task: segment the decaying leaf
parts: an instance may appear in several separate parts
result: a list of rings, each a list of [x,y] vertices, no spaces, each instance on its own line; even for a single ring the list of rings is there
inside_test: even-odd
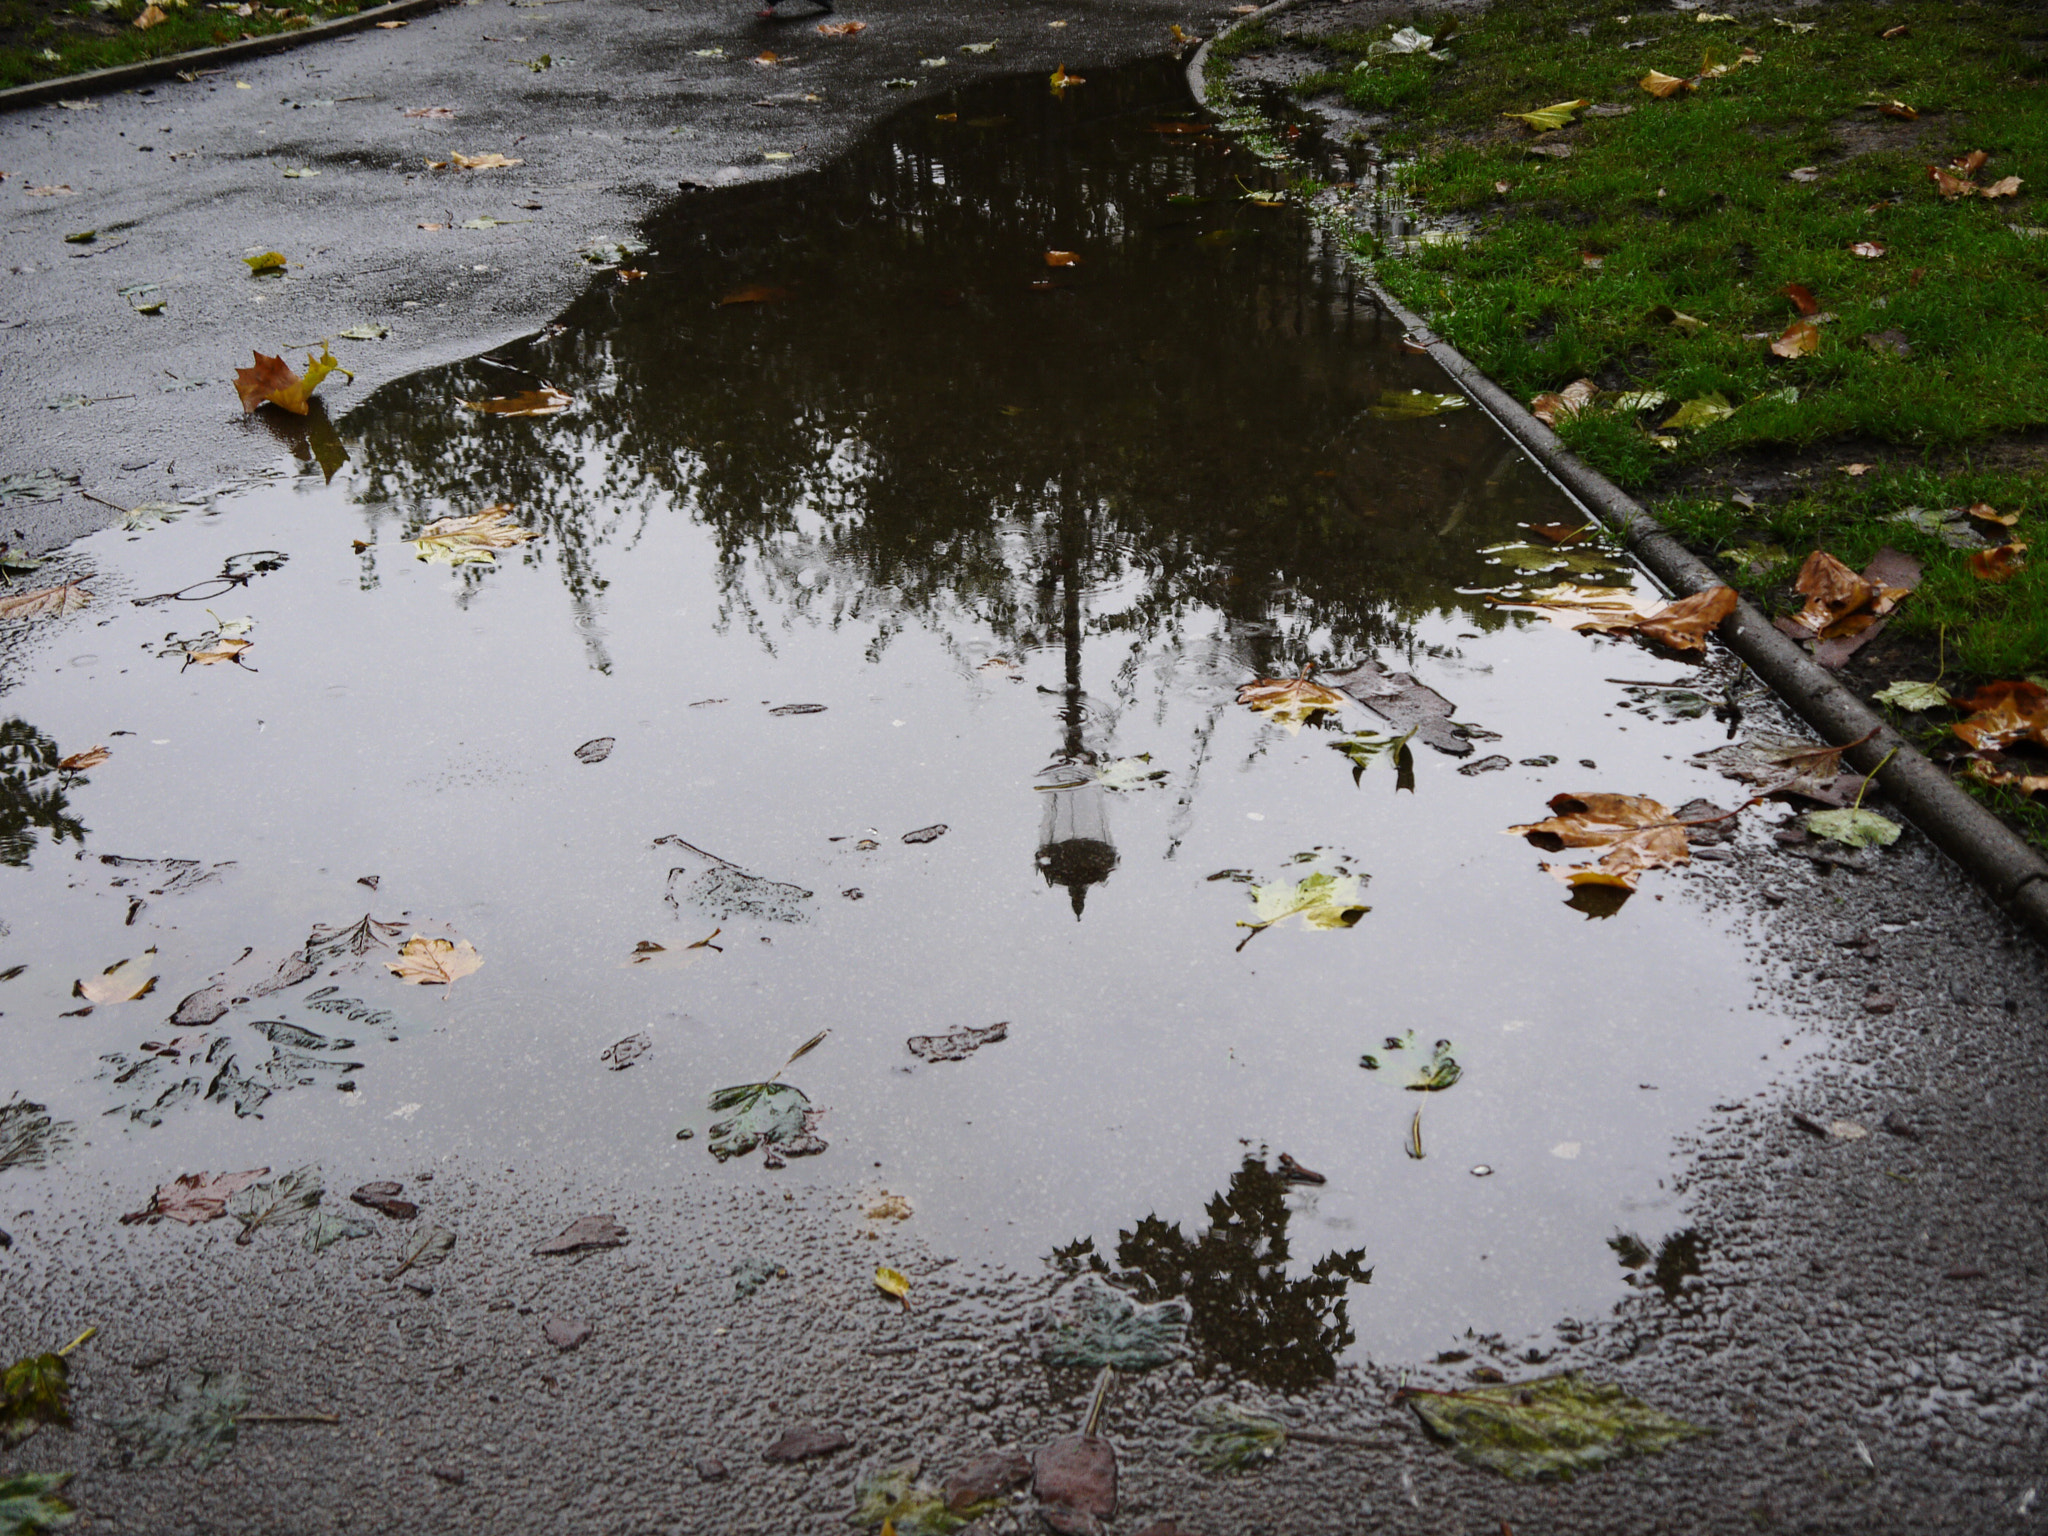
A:
[[[1276,1460],[1286,1441],[1286,1429],[1280,1420],[1252,1411],[1226,1399],[1200,1404],[1195,1411],[1196,1426],[1186,1449],[1204,1470],[1215,1475],[1249,1472]]]
[[[1433,1435],[1449,1443],[1458,1459],[1518,1480],[1565,1478],[1627,1456],[1657,1453],[1707,1431],[1630,1397],[1618,1386],[1588,1382],[1576,1373],[1566,1373],[1528,1383],[1491,1385],[1443,1392],[1406,1388],[1401,1394]]]
[[[413,1234],[407,1241],[398,1264],[383,1277],[388,1284],[411,1270],[436,1266],[443,1262],[453,1250],[457,1241],[455,1231],[438,1227],[430,1227]]]
[[[518,417],[546,416],[562,412],[574,404],[574,397],[551,386],[545,386],[508,397],[495,397],[483,400],[459,400],[458,404],[482,414]]]
[[[758,876],[691,844],[671,833],[655,840],[655,847],[670,847],[689,862],[670,869],[665,900],[678,911],[685,900],[721,923],[741,917],[792,923],[807,921],[813,892],[794,885]]]
[[[1662,425],[1665,430],[1702,428],[1731,416],[1735,409],[1723,394],[1708,393],[1683,402]]]
[[[240,1223],[242,1230],[234,1240],[239,1245],[249,1244],[256,1232],[266,1227],[292,1225],[305,1221],[320,1202],[324,1192],[321,1173],[318,1165],[306,1165],[270,1180],[250,1183],[230,1193],[225,1202],[226,1212]]]
[[[242,1172],[211,1175],[203,1171],[181,1176],[155,1190],[150,1199],[140,1210],[124,1214],[119,1220],[124,1224],[135,1224],[166,1219],[193,1226],[225,1216],[228,1198],[270,1173],[268,1166]]]
[[[61,1353],[49,1352],[25,1357],[10,1364],[0,1376],[0,1449],[11,1449],[31,1437],[45,1424],[67,1426],[72,1422],[69,1408],[68,1363]],[[0,1533],[9,1529],[0,1523]]]
[[[57,1495],[76,1474],[68,1472],[22,1472],[0,1479],[0,1530],[11,1536],[32,1536],[69,1527],[77,1517],[73,1507]]]
[[[1298,678],[1284,680],[1260,678],[1239,687],[1235,701],[1264,715],[1273,722],[1285,726],[1291,734],[1298,733],[1302,725],[1317,715],[1342,708],[1346,701],[1345,695],[1312,682],[1308,668]]]
[[[912,1037],[905,1043],[912,1054],[927,1062],[956,1061],[963,1060],[984,1045],[1000,1042],[1007,1038],[1007,1022],[999,1022],[982,1028],[968,1027],[941,1035],[924,1035]]]
[[[157,950],[153,947],[139,956],[116,962],[98,976],[80,979],[74,983],[73,995],[97,1005],[129,1001],[142,997],[152,990],[157,979],[154,969]]]
[[[1352,927],[1371,910],[1361,902],[1363,887],[1361,878],[1355,875],[1337,876],[1317,871],[1296,882],[1281,881],[1252,887],[1250,894],[1255,906],[1254,920],[1240,920],[1237,926],[1252,929],[1248,938],[1292,916],[1300,915],[1305,926],[1318,931]]]
[[[1633,588],[1561,583],[1520,597],[1490,596],[1488,600],[1497,606],[1530,609],[1554,623],[1582,632],[1614,633],[1632,630],[1660,606],[1656,599],[1638,594]]]
[[[1898,824],[1875,812],[1852,806],[1811,812],[1803,819],[1806,829],[1814,835],[1854,848],[1891,845],[1898,839],[1901,830]]]
[[[914,1459],[896,1466],[864,1472],[855,1482],[855,1511],[848,1517],[851,1524],[891,1532],[896,1536],[949,1536],[978,1515],[996,1508],[1003,1502],[1000,1491],[988,1497],[954,1503],[947,1492],[919,1479],[921,1463]]]
[[[249,1397],[237,1375],[204,1372],[178,1380],[162,1403],[153,1410],[113,1421],[114,1434],[126,1442],[134,1459],[145,1467],[183,1460],[204,1471],[230,1452],[237,1438],[239,1418],[249,1407]]]
[[[1040,1519],[1054,1531],[1094,1536],[1105,1529],[1103,1523],[1115,1514],[1117,1506],[1118,1462],[1112,1444],[1091,1429],[1080,1434],[1063,1436],[1040,1448],[1032,1458],[1032,1490],[1039,1502]],[[1097,1414],[1090,1412],[1091,1427]]]
[[[364,1221],[336,1212],[316,1209],[307,1221],[303,1242],[308,1251],[317,1255],[340,1241],[358,1239],[372,1235],[374,1228]]]
[[[2023,184],[2022,178],[2011,174],[1979,189],[1979,196],[1987,200],[2016,195]]]
[[[91,595],[82,585],[68,584],[0,598],[0,618],[17,618],[69,614],[86,606]]]
[[[383,922],[366,913],[362,918],[349,925],[315,925],[311,932],[304,952],[306,960],[315,968],[348,958],[359,959],[376,949],[388,948],[404,929],[403,922]]]
[[[254,352],[254,366],[237,370],[235,383],[245,414],[252,413],[266,403],[302,417],[309,414],[311,396],[329,374],[339,372],[352,382],[354,374],[340,365],[323,342],[321,354],[317,359],[309,352],[304,376],[296,374],[278,357]]]
[[[1633,891],[1644,871],[1690,863],[1691,855],[1686,828],[1667,807],[1649,797],[1590,793],[1554,795],[1549,803],[1555,815],[1541,821],[1507,828],[1508,835],[1521,835],[1535,845],[1554,851],[1569,848],[1605,848],[1597,863],[1576,866],[1546,863],[1540,867],[1569,886],[1606,885]]]
[[[720,1088],[710,1095],[708,1108],[728,1117],[709,1126],[706,1148],[720,1163],[762,1147],[765,1155],[779,1160],[784,1157],[814,1155],[827,1149],[827,1143],[813,1133],[821,1112],[813,1109],[807,1096],[793,1085],[771,1081]]]
[[[1899,680],[1872,694],[1874,700],[1911,712],[1925,712],[1948,705],[1951,701],[1950,695],[1937,683]]]
[[[1716,586],[1669,603],[1641,620],[1634,628],[1635,633],[1677,650],[1705,651],[1705,637],[1735,610],[1738,600],[1734,589],[1724,586]]]
[[[1870,609],[1875,616],[1876,606],[1884,594],[1877,584],[1852,570],[1827,552],[1816,549],[1807,556],[1795,581],[1795,589],[1807,599],[1803,609],[1788,622],[1804,632],[1805,636],[1828,639],[1847,632],[1844,623]]]
[[[287,258],[280,252],[270,251],[242,258],[249,267],[253,275],[284,271],[287,266]]]
[[[1565,418],[1590,407],[1598,397],[1599,389],[1590,379],[1582,378],[1565,387],[1562,391],[1539,394],[1531,402],[1531,413],[1546,424],[1554,428]]]
[[[1843,768],[1842,757],[1848,749],[1871,739],[1867,736],[1838,746],[1824,746],[1797,737],[1761,734],[1695,754],[1692,760],[1729,778],[1754,785],[1759,797],[1803,799],[1834,807],[1851,803],[1863,783],[1862,775]]]
[[[850,37],[866,29],[866,23],[858,21],[842,21],[830,23],[819,23],[816,28],[819,34],[829,37]]]
[[[1978,751],[1994,751],[2024,740],[2048,748],[2048,690],[2035,682],[2005,680],[1988,683],[1956,703],[1972,714],[1952,726],[1953,733]]]
[[[1527,112],[1505,112],[1501,115],[1523,121],[1532,131],[1543,132],[1556,130],[1567,126],[1578,112],[1591,105],[1590,99],[1576,99]]]
[[[1056,1367],[1145,1371],[1170,1363],[1185,1353],[1187,1329],[1193,1314],[1188,1303],[1179,1299],[1144,1305],[1095,1274],[1081,1276],[1054,1299],[1050,1309],[1051,1327],[1040,1351],[1045,1364]]]
[[[2036,794],[2048,792],[2048,772],[2031,772],[2027,769],[2039,764],[2016,767],[2008,760],[1971,759],[1967,769],[1969,776],[1988,785],[2013,789],[2023,793]]]
[[[1390,420],[1412,420],[1428,418],[1467,408],[1470,404],[1465,396],[1453,394],[1435,394],[1415,389],[1383,391],[1374,405],[1368,409],[1374,417]]]
[[[1696,78],[1690,79],[1670,75],[1651,69],[1639,82],[1640,88],[1658,99],[1667,98],[1681,91],[1695,91],[1700,81]]]
[[[430,169],[454,168],[460,170],[474,170],[504,168],[521,165],[525,161],[515,158],[508,158],[501,153],[491,152],[479,156],[471,157],[458,152],[451,152],[447,161],[427,161]]]
[[[469,942],[427,937],[415,934],[399,947],[399,960],[382,962],[401,981],[418,985],[447,985],[479,969],[483,959]]]
[[[723,953],[723,948],[713,942],[723,929],[714,929],[710,935],[687,946],[668,948],[650,940],[639,941],[625,965],[665,970],[680,970],[710,956]]]
[[[461,565],[471,563],[495,563],[494,550],[512,548],[540,536],[537,531],[506,522],[513,509],[510,503],[499,503],[467,516],[438,519],[426,526],[412,543],[420,560]]]
[[[1821,333],[1819,327],[1811,320],[1802,318],[1794,321],[1770,344],[1769,350],[1778,357],[1794,358],[1810,354],[1819,348]]]
[[[651,1053],[653,1045],[652,1037],[647,1031],[641,1031],[622,1039],[607,1047],[600,1055],[601,1062],[608,1068],[615,1071],[625,1070],[644,1057]]]
[[[59,761],[58,768],[65,772],[82,772],[108,761],[112,752],[104,745],[96,745],[90,749],[67,756]]]
[[[1453,726],[1455,707],[1448,699],[1407,672],[1395,672],[1369,658],[1348,671],[1327,674],[1329,682],[1389,722],[1401,735],[1399,739],[1417,738],[1435,750],[1453,756],[1467,756],[1473,751],[1471,740]]]
[[[71,1122],[55,1120],[43,1104],[17,1097],[0,1106],[0,1173],[12,1168],[40,1166],[48,1163],[69,1144],[74,1127]]]
[[[1963,515],[1968,519],[2002,529],[2010,528],[2016,525],[2022,514],[2019,510],[2008,513],[2002,513],[1988,503],[1978,502],[1963,508]]]
[[[1886,248],[1881,242],[1863,241],[1852,243],[1848,248],[1851,254],[1861,259],[1872,260],[1882,258],[1886,253]]]
[[[2024,542],[2011,541],[1989,550],[1972,551],[1966,558],[1967,567],[1974,578],[1993,583],[2004,583],[2026,566],[2024,556],[2027,546]]]

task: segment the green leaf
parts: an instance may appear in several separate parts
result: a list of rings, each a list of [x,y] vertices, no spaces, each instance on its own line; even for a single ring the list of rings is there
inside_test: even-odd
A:
[[[229,1195],[225,1211],[242,1225],[242,1230],[235,1239],[237,1244],[247,1245],[258,1230],[267,1226],[286,1226],[306,1221],[323,1196],[322,1176],[317,1165],[307,1165],[274,1179],[248,1185]]]
[[[32,1436],[44,1424],[69,1425],[71,1421],[68,1404],[68,1367],[65,1358],[54,1353],[45,1353],[15,1361],[0,1377],[0,1448],[11,1448]]]
[[[1733,415],[1734,408],[1723,394],[1707,393],[1684,402],[1662,425],[1663,429],[1695,429],[1707,426]]]
[[[943,1491],[917,1479],[921,1464],[915,1460],[861,1475],[855,1485],[855,1509],[848,1522],[862,1527],[877,1527],[889,1522],[898,1536],[948,1536],[979,1514],[1007,1502],[1002,1497],[974,1504],[957,1513],[949,1507]]]
[[[1560,129],[1568,125],[1576,114],[1591,104],[1590,99],[1577,99],[1524,113],[1506,112],[1502,115],[1520,120],[1538,132]]]
[[[70,1472],[50,1473],[28,1472],[0,1480],[0,1536],[29,1536],[70,1526],[77,1519],[71,1505],[54,1495],[76,1475]]]
[[[1952,701],[1948,693],[1936,683],[1899,680],[1872,695],[1878,701],[1912,712],[1924,712],[1949,705]]]
[[[159,1465],[172,1460],[188,1460],[202,1471],[221,1459],[233,1448],[238,1432],[237,1417],[248,1409],[249,1399],[237,1375],[202,1372],[176,1383],[170,1395],[155,1410],[113,1421],[114,1434],[128,1442],[134,1459],[144,1465]]]
[[[1854,848],[1892,845],[1899,837],[1901,829],[1898,824],[1875,812],[1851,807],[1809,813],[1805,819],[1806,829],[1815,835]]]
[[[1097,1369],[1108,1365],[1125,1371],[1144,1371],[1169,1363],[1182,1355],[1192,1308],[1178,1299],[1145,1306],[1095,1275],[1080,1278],[1054,1309],[1054,1326],[1042,1350],[1042,1359],[1050,1366]]]
[[[1251,894],[1255,907],[1255,920],[1239,922],[1237,926],[1261,930],[1297,914],[1310,929],[1325,930],[1353,927],[1370,909],[1361,903],[1362,882],[1358,876],[1336,876],[1317,872],[1294,884],[1283,881],[1253,886]]]
[[[304,1244],[311,1253],[318,1254],[339,1241],[370,1236],[374,1230],[371,1224],[340,1214],[323,1210],[315,1210],[307,1222]]]
[[[1395,420],[1416,420],[1464,409],[1470,405],[1467,397],[1455,394],[1437,394],[1412,389],[1400,391],[1383,391],[1369,413],[1376,418]]]
[[[1206,1471],[1213,1474],[1240,1473],[1257,1469],[1278,1457],[1287,1435],[1281,1421],[1249,1411],[1227,1400],[1200,1405],[1195,1411],[1197,1426],[1188,1443],[1188,1451]]]
[[[1574,1372],[1526,1383],[1485,1386],[1446,1392],[1411,1390],[1404,1395],[1431,1433],[1448,1442],[1459,1459],[1518,1480],[1564,1478],[1630,1455],[1653,1454],[1706,1431],[1629,1396],[1618,1386],[1588,1382]]]
[[[762,1147],[785,1156],[808,1155],[825,1150],[826,1144],[812,1133],[818,1115],[800,1089],[786,1083],[762,1082],[721,1088],[711,1093],[708,1107],[715,1113],[731,1112],[726,1119],[710,1125],[707,1138],[708,1151],[721,1162]]]

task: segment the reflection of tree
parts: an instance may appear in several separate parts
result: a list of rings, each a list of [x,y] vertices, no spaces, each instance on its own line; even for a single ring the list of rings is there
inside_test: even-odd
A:
[[[1260,172],[1231,151],[1145,130],[1185,99],[1167,67],[1098,72],[1086,90],[1056,101],[1038,78],[975,88],[950,124],[921,109],[815,178],[725,200],[687,203],[654,222],[647,282],[597,282],[554,334],[387,386],[343,425],[372,500],[395,504],[409,523],[506,499],[548,537],[523,558],[554,561],[579,604],[601,597],[606,547],[630,546],[651,519],[683,513],[710,530],[720,559],[723,618],[772,644],[776,618],[871,628],[877,650],[907,622],[986,629],[1007,645],[1043,644],[1060,617],[1047,598],[1069,515],[1087,518],[1085,567],[1064,574],[1090,594],[1088,629],[1146,645],[1187,645],[1191,627],[1221,634],[1242,664],[1264,668],[1314,653],[1333,663],[1406,643],[1410,622],[1477,574],[1471,552],[1518,494],[1487,472],[1495,438],[1475,411],[1420,425],[1370,417],[1390,363],[1350,304],[1342,267],[1292,215],[1247,208],[1237,179]],[[545,420],[476,418],[453,401],[526,388],[539,376],[576,394],[576,410]],[[765,282],[792,295],[775,303],[720,306],[721,295]],[[1084,265],[1048,274],[1046,248],[1082,250]],[[1475,603],[1463,623],[1501,622]]]
[[[1371,1281],[1363,1248],[1327,1253],[1302,1276],[1289,1277],[1287,1185],[1258,1158],[1247,1155],[1226,1191],[1218,1192],[1206,1206],[1210,1227],[1191,1240],[1178,1227],[1150,1214],[1118,1237],[1116,1269],[1095,1253],[1092,1238],[1071,1245],[1054,1256],[1063,1269],[1077,1270],[1085,1264],[1147,1302],[1183,1296],[1193,1308],[1192,1333],[1204,1366],[1221,1363],[1261,1385],[1291,1391],[1334,1376],[1338,1357],[1356,1339],[1348,1318],[1348,1286]]]
[[[17,717],[0,724],[0,865],[25,866],[34,849],[36,828],[44,829],[56,844],[69,838],[82,844],[87,830],[77,818],[67,814],[63,778],[58,769],[60,753],[55,741]]]

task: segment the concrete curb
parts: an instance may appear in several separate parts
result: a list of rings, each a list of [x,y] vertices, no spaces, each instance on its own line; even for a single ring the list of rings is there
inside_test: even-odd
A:
[[[1745,600],[1717,631],[1724,643],[1828,741],[1839,745],[1876,732],[1867,743],[1845,754],[1855,767],[1877,773],[1878,782],[1897,807],[2014,917],[2048,940],[2048,860],[1962,789]],[[1678,596],[1725,583],[1627,494],[1569,451],[1552,432],[1384,288],[1369,268],[1360,273],[1380,305],[1407,327],[1451,378],[1574,497],[1618,534],[1646,568]],[[1195,52],[1186,72],[1195,100],[1206,109],[1210,105],[1203,72],[1214,37]],[[1217,37],[1295,7],[1303,0],[1276,0],[1218,33]]]
[[[455,0],[395,0],[391,2],[315,26],[173,55],[0,90],[0,112],[44,104],[64,98],[77,98],[171,76],[196,66],[228,62],[292,50],[304,45],[370,28],[380,22],[403,19],[443,8]]]

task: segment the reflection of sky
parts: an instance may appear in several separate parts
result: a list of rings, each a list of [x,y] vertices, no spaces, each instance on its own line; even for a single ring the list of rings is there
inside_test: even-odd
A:
[[[833,223],[829,249],[772,202],[660,239],[647,283],[595,286],[560,336],[500,354],[577,392],[578,410],[541,421],[477,421],[446,402],[521,387],[521,375],[475,362],[401,382],[340,423],[350,465],[224,500],[216,514],[88,542],[101,603],[54,638],[8,704],[68,752],[106,740],[116,755],[70,795],[91,852],[237,861],[232,878],[125,918],[127,903],[66,847],[0,876],[8,922],[10,1088],[97,1129],[76,1161],[137,1194],[176,1169],[323,1161],[337,1185],[412,1172],[457,1149],[593,1181],[764,1180],[754,1160],[717,1167],[703,1151],[708,1089],[761,1077],[820,1027],[834,1033],[789,1073],[822,1108],[830,1152],[772,1177],[878,1182],[909,1196],[933,1245],[1025,1265],[1083,1233],[1104,1250],[1147,1212],[1193,1231],[1249,1146],[1289,1151],[1330,1180],[1287,1195],[1295,1263],[1362,1246],[1375,1275],[1349,1308],[1363,1350],[1432,1353],[1468,1327],[1521,1334],[1622,1295],[1609,1237],[1678,1227],[1670,1139],[1778,1066],[1778,1017],[1745,979],[1741,937],[1704,902],[1713,879],[1654,875],[1616,918],[1584,921],[1508,827],[1563,789],[1614,789],[1679,802],[1726,788],[1685,763],[1719,728],[1623,714],[1606,676],[1676,673],[1641,651],[1487,613],[1465,590],[1503,579],[1474,551],[1566,509],[1476,415],[1387,424],[1364,413],[1379,388],[1437,382],[1348,309],[1303,233],[1284,222],[1224,253],[1193,244],[1207,214],[1162,220],[1163,187],[1224,184],[1244,168],[1115,132],[1059,142],[1099,201],[1064,214],[1012,142],[997,161],[877,151],[816,195],[856,197],[876,163],[891,170],[887,219]],[[485,967],[444,994],[399,986],[372,962],[330,983],[394,1015],[395,1042],[280,993],[216,1025],[248,1067],[270,1055],[254,1019],[354,1038],[353,1094],[316,1082],[275,1094],[257,1121],[199,1102],[150,1131],[115,1132],[98,1060],[164,1036],[168,1010],[247,947],[275,956],[365,912],[474,941]],[[1462,776],[1455,760],[1419,750],[1412,795],[1378,764],[1356,785],[1328,730],[1287,734],[1231,703],[1254,669],[1375,657],[1412,668],[1512,760],[1554,754],[1563,765]],[[1157,788],[1091,793],[1087,836],[1116,854],[1084,906],[1041,877],[1047,761],[1069,751],[1068,688],[1078,674],[1083,747],[1105,758],[1151,753]],[[688,946],[721,920],[667,907],[666,833],[814,895],[803,924],[735,920],[687,970],[626,965],[637,941]],[[266,546],[292,555],[233,599],[255,621],[248,667],[178,668],[153,652],[202,617],[120,600],[212,574],[229,554]],[[1342,864],[1369,875],[1370,914],[1345,933],[1278,926],[1241,950],[1246,885]],[[488,570],[421,565],[395,542],[404,527],[504,499],[545,538]],[[1357,1068],[1359,1054],[1406,1030],[1455,1041],[1464,1079],[1423,1105],[1424,1160],[1403,1150],[1418,1099]],[[155,943],[163,978],[154,997],[65,1020],[72,981]],[[1025,296],[1040,250],[1104,225],[1113,197],[1123,247],[1089,263],[1074,298]],[[1010,1037],[961,1063],[916,1064],[904,1039],[1006,1019]],[[799,289],[788,306],[716,307],[720,291],[773,277]],[[643,1028],[653,1055],[615,1075],[598,1053]],[[1143,104],[1142,78],[1090,80],[1091,102]],[[957,309],[923,302],[942,281],[978,294]],[[599,735],[618,745],[597,767],[571,755]],[[763,231],[797,231],[764,273]],[[1047,112],[1041,80],[1010,111]]]

